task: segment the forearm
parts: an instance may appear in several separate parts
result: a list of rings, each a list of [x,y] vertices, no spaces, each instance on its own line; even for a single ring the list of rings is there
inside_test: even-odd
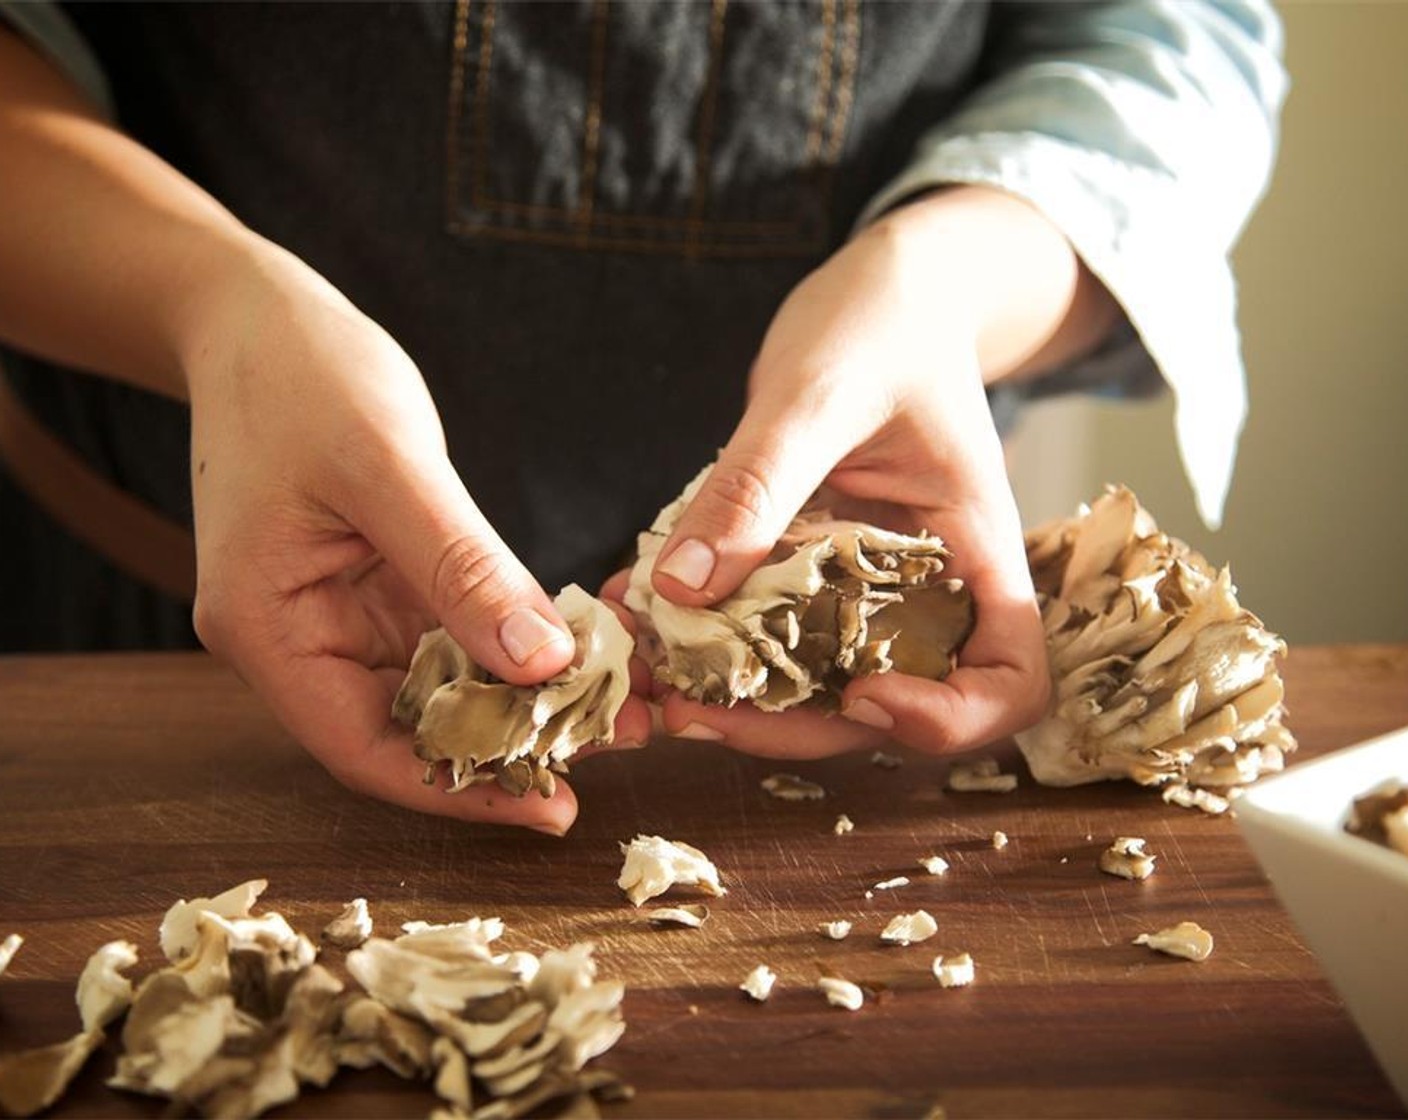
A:
[[[983,186],[957,186],[932,192],[896,208],[867,228],[860,237],[888,237],[922,299],[932,300],[934,320],[961,317],[972,331],[985,383],[1045,373],[1096,348],[1120,316],[1118,306],[1103,285],[1086,268],[1062,232],[1032,206],[1014,196]]]
[[[5,152],[5,170],[0,176],[0,339],[19,348],[177,398],[186,396],[183,363],[202,307],[219,278],[248,256],[257,239],[217,202],[165,162],[99,118],[69,81],[18,37],[0,29],[0,151]]]

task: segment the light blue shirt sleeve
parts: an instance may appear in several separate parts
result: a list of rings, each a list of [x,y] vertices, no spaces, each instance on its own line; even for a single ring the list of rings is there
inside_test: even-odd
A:
[[[1270,178],[1285,87],[1281,22],[1267,0],[1117,0],[1108,4],[1058,1],[999,6],[995,76],[920,141],[909,166],[871,201],[861,219],[862,224],[911,195],[944,183],[983,183],[1029,200],[1058,226],[1123,308],[1130,325],[1125,344],[1099,354],[1101,363],[1153,363],[1175,394],[1178,447],[1202,516],[1212,526],[1220,522],[1247,405],[1229,252]]]
[[[87,43],[60,7],[51,0],[0,0],[0,23],[7,24],[48,58],[78,86],[106,117],[113,117],[113,104],[108,83],[100,65]]]

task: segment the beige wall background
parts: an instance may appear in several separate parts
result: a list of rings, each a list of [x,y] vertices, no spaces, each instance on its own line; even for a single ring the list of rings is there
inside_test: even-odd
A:
[[[1408,641],[1408,61],[1408,1],[1292,0],[1281,5],[1292,85],[1282,121],[1281,151],[1272,185],[1234,255],[1251,406],[1223,528],[1211,533],[1199,521],[1175,453],[1170,402],[1130,405],[1078,401],[1042,406],[1025,420],[1013,447],[1014,482],[1027,524],[1069,511],[1110,481],[1129,483],[1166,530],[1186,539],[1217,564],[1229,563],[1243,603],[1291,642]]]

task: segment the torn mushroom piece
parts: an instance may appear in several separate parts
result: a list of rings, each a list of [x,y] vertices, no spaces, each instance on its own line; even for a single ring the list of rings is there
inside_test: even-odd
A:
[[[555,792],[555,773],[564,773],[569,759],[588,744],[612,742],[614,721],[630,691],[629,662],[634,642],[613,610],[575,585],[568,585],[553,602],[576,640],[574,663],[539,686],[515,686],[496,679],[472,661],[443,629],[423,635],[392,709],[395,720],[415,728],[415,754],[427,763],[426,780],[433,783],[438,765],[448,766],[451,793],[490,780],[518,796],[534,788],[547,798]]]
[[[946,988],[967,986],[973,982],[975,975],[975,965],[971,956],[967,951],[954,954],[937,956],[932,963],[932,971],[942,987]]]
[[[859,1010],[864,1004],[864,994],[861,988],[854,983],[839,977],[825,976],[818,980],[817,985],[830,1005],[853,1011]]]
[[[877,891],[881,891],[898,889],[910,885],[911,881],[908,876],[901,875],[877,882],[873,885],[872,890]]]
[[[264,878],[242,883],[223,892],[212,898],[180,899],[168,909],[159,928],[160,945],[168,960],[174,963],[190,954],[198,943],[197,924],[200,914],[208,912],[229,919],[248,917],[253,906],[269,884]]]
[[[701,851],[685,843],[668,841],[661,837],[640,835],[627,844],[620,845],[625,858],[617,883],[635,906],[664,893],[676,884],[697,886],[711,896],[721,896],[727,892],[721,885],[717,868]]]
[[[11,933],[0,941],[0,975],[3,975],[12,960],[24,942],[24,938],[19,933]]]
[[[1378,783],[1374,788],[1354,799],[1345,826],[1346,831],[1404,854],[1408,856],[1408,782],[1391,778]],[[0,957],[0,970],[3,970],[3,957]]]
[[[710,914],[708,908],[701,904],[686,904],[676,907],[657,907],[647,912],[647,918],[651,923],[659,925],[676,925],[699,929]]]
[[[80,976],[77,986],[76,999],[85,1032],[100,1031],[126,1011],[132,1002],[133,992],[131,981],[121,974],[123,970],[134,967],[138,959],[136,946],[127,941],[114,941],[104,945],[91,955]]]
[[[1145,945],[1151,949],[1166,954],[1200,962],[1207,959],[1213,951],[1214,943],[1212,934],[1195,922],[1183,921],[1174,926],[1152,933],[1141,934],[1132,940],[1134,944]]]
[[[373,925],[365,898],[356,898],[345,907],[342,912],[327,925],[322,932],[322,939],[337,948],[346,949],[353,949],[361,945],[371,936]]]
[[[884,942],[901,946],[906,946],[926,940],[937,933],[938,927],[932,915],[922,909],[913,913],[898,915],[890,920],[880,935],[880,939]]]
[[[658,679],[697,701],[730,705],[748,700],[764,711],[780,711],[805,702],[834,711],[846,682],[854,677],[893,670],[937,680],[946,676],[973,623],[972,604],[961,582],[942,575],[950,555],[935,536],[908,536],[857,522],[835,520],[824,510],[805,511],[792,522],[772,552],[733,594],[707,608],[681,606],[655,593],[651,577],[656,559],[682,513],[709,473],[707,467],[638,539],[638,556],[624,601],[640,623],[640,646]]]
[[[0,1055],[0,1114],[19,1117],[36,1115],[56,1102],[89,1058],[104,1042],[104,1034],[100,1029],[80,1033],[63,1042],[47,1046]]]
[[[839,814],[834,823],[832,830],[834,835],[839,836],[846,835],[854,831],[855,825],[849,816],[845,814]]]
[[[451,1104],[462,1108],[470,1093],[464,1069],[492,1100],[474,1110],[474,1116],[518,1116],[556,1098],[575,1098],[591,1090],[598,1081],[581,1067],[611,1047],[625,1029],[619,1008],[624,989],[619,983],[598,981],[590,945],[546,951],[535,967],[526,967],[518,954],[493,955],[488,944],[502,928],[499,922],[440,927],[416,925],[394,941],[373,938],[348,956],[348,969],[376,999],[425,1025],[437,1038],[427,1049],[427,1061],[437,1069],[436,1086]]]
[[[1145,839],[1136,837],[1116,837],[1110,846],[1099,855],[1098,868],[1107,874],[1132,880],[1144,880],[1154,872],[1156,857],[1145,850]]]
[[[1062,786],[1122,777],[1151,786],[1181,783],[1194,789],[1230,790],[1279,769],[1296,742],[1283,724],[1283,687],[1275,664],[1286,645],[1238,603],[1228,569],[1217,570],[1186,544],[1161,532],[1128,488],[1114,487],[1076,515],[1027,533],[1028,559],[1042,612],[1053,691],[1052,704],[1044,720],[1016,737],[1036,780]]]
[[[1017,774],[1001,772],[997,760],[991,756],[983,755],[966,761],[954,763],[950,769],[947,780],[948,789],[958,792],[986,792],[1007,793],[1016,789],[1018,783]]]
[[[930,876],[942,876],[946,874],[950,866],[947,860],[937,854],[919,858],[918,863]]]
[[[787,801],[799,801],[820,800],[826,798],[826,790],[820,785],[790,773],[775,773],[763,779],[760,784],[765,791],[775,799]]]
[[[753,969],[738,987],[757,1002],[762,1002],[768,999],[775,984],[777,977],[774,971],[764,964],[760,964]]]

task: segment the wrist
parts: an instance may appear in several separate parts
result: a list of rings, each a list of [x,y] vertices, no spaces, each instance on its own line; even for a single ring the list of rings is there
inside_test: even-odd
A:
[[[892,243],[904,284],[931,304],[947,307],[971,334],[984,379],[987,383],[1044,372],[1095,346],[1114,323],[1119,310],[1101,284],[1087,270],[1061,230],[1034,207],[1018,197],[988,186],[960,184],[941,188],[916,197],[886,213],[858,236],[883,238]]]
[[[336,304],[347,314],[357,314],[341,294],[298,257],[248,229],[243,227],[223,231],[202,243],[198,268],[192,268],[193,280],[183,298],[174,302],[169,329],[180,378],[188,397],[196,397],[220,371],[239,367],[241,354],[273,337],[283,323],[295,320],[311,300]]]

